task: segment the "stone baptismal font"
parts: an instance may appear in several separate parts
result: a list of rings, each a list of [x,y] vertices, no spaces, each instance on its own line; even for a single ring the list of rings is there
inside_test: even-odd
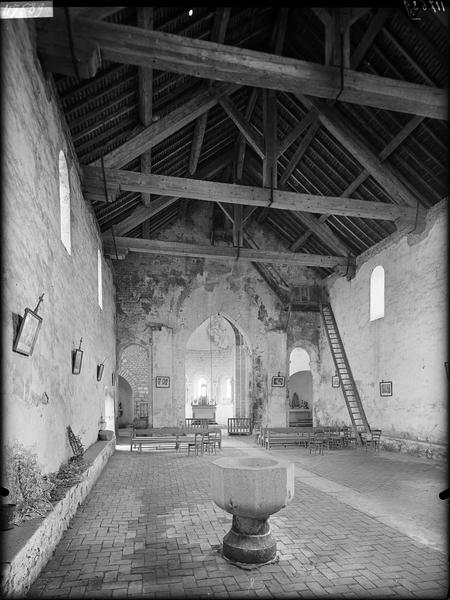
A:
[[[212,462],[211,483],[212,500],[222,509],[233,515],[232,527],[223,539],[223,556],[233,562],[251,564],[261,564],[273,560],[276,555],[276,541],[273,537],[270,530],[269,517],[290,503],[294,495],[294,464],[284,460],[280,460],[256,453],[252,455],[220,459]]]

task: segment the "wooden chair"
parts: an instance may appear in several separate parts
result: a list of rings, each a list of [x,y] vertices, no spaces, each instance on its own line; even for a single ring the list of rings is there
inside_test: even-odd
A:
[[[316,432],[313,437],[310,438],[309,443],[310,455],[313,447],[315,455],[318,449],[320,454],[324,455],[324,448],[329,449],[329,441],[327,437],[324,432]]]
[[[204,446],[204,451],[207,451],[209,455],[214,452],[216,455],[217,448],[221,448],[221,437],[220,432],[216,431],[212,431],[205,434],[203,442]]]
[[[194,441],[188,443],[188,456],[192,448],[195,452],[195,456],[203,455],[205,447],[205,435],[207,438],[208,434],[206,433],[197,431],[194,437]]]
[[[382,434],[382,430],[377,429],[373,429],[370,434],[368,434],[365,441],[365,444],[366,452],[368,447],[373,447],[374,451],[379,451],[381,434]]]

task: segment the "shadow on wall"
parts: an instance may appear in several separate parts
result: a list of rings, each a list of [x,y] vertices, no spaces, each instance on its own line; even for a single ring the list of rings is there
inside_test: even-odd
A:
[[[118,390],[119,394],[118,401],[118,424],[119,428],[132,423],[134,415],[133,410],[133,399],[132,388],[125,378],[118,376]]]

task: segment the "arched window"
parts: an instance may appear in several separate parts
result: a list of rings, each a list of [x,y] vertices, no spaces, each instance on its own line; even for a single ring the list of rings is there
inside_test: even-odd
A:
[[[384,317],[384,308],[385,286],[385,281],[384,268],[381,266],[376,266],[371,273],[370,282],[370,320],[372,321]]]
[[[71,233],[70,210],[70,188],[68,168],[64,152],[61,150],[59,154],[59,186],[60,210],[61,240],[70,256],[71,254]]]
[[[103,309],[102,290],[102,255],[100,249],[98,249],[98,299],[98,303],[101,309]]]
[[[199,398],[205,398],[207,395],[207,383],[205,378],[200,378],[197,383],[197,393]]]

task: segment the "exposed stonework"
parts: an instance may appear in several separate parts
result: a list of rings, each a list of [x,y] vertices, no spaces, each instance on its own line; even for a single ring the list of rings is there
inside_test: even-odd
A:
[[[118,308],[118,344],[122,346],[138,342],[149,349],[152,374],[152,387],[150,399],[153,404],[153,426],[176,425],[185,418],[185,355],[188,341],[192,333],[212,315],[222,314],[241,333],[250,352],[249,403],[249,414],[258,420],[284,426],[287,420],[286,388],[271,388],[271,377],[279,372],[286,375],[288,368],[286,328],[287,312],[273,292],[252,265],[238,260],[225,262],[204,259],[141,255],[130,253],[124,260],[115,262]],[[193,227],[187,228],[186,223],[177,223],[160,234],[160,239],[206,243],[208,239],[210,213],[201,206],[189,215]],[[295,316],[296,329],[312,346],[317,339],[317,314],[305,314]],[[293,281],[303,281],[311,278],[308,269],[282,267],[284,277]],[[163,390],[155,388],[155,378],[158,374],[171,376],[171,389]],[[267,233],[265,247],[277,246],[273,234]]]

